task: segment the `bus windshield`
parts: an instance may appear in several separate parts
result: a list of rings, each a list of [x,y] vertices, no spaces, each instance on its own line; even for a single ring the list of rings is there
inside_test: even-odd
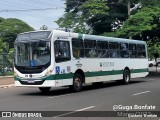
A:
[[[50,42],[46,41],[43,41],[39,40],[41,41],[23,42],[19,42],[15,44],[15,65],[21,67],[19,66],[24,67],[32,67],[43,66],[50,62]]]

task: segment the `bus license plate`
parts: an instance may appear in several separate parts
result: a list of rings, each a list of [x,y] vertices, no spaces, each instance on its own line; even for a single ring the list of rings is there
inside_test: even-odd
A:
[[[36,81],[32,80],[28,80],[28,83],[34,83]]]

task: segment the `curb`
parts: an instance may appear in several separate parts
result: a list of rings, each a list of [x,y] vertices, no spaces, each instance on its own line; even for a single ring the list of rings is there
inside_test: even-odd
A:
[[[7,85],[0,85],[0,88],[6,88],[15,87],[15,84],[11,84]]]
[[[14,78],[14,76],[0,76],[0,80],[2,78]]]

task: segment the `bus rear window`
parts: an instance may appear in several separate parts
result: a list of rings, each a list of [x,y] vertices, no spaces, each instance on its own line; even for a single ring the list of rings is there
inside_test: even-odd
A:
[[[146,58],[146,54],[145,45],[142,45],[138,44],[137,46],[138,54],[138,58]]]

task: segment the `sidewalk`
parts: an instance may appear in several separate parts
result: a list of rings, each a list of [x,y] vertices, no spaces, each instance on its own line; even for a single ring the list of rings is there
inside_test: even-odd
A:
[[[14,86],[14,77],[12,76],[0,76],[0,88],[10,87]]]

